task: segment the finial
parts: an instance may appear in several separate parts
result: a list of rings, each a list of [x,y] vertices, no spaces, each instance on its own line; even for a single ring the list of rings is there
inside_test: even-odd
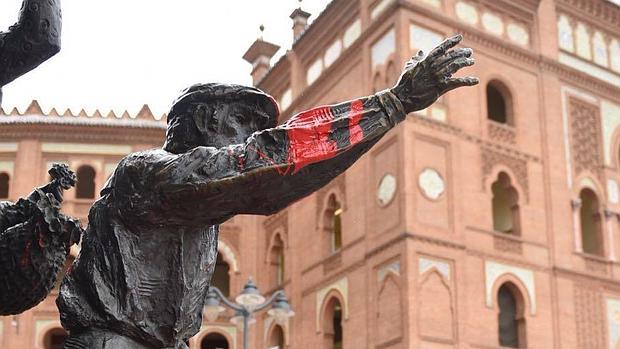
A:
[[[263,36],[265,28],[265,27],[262,23],[259,28],[260,32],[260,39],[263,40]]]

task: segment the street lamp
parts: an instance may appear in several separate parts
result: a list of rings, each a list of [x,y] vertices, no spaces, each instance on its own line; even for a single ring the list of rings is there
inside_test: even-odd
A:
[[[212,322],[216,320],[223,311],[227,310],[220,303],[220,301],[229,308],[235,311],[235,315],[230,321],[238,326],[243,325],[243,349],[248,349],[248,343],[249,333],[248,328],[250,323],[257,321],[253,318],[253,314],[257,313],[272,305],[272,308],[268,311],[268,315],[274,318],[275,322],[283,327],[294,314],[283,290],[277,290],[268,300],[261,294],[251,277],[244,287],[241,293],[236,297],[234,302],[227,299],[217,287],[213,286],[210,287],[205,301],[204,314],[208,321]]]

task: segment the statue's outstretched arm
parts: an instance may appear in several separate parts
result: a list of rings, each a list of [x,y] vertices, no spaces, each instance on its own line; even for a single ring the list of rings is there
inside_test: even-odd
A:
[[[59,52],[61,41],[61,17],[60,0],[24,0],[22,6],[18,21],[15,25],[11,26],[7,32],[0,33],[0,87],[9,83],[24,74],[35,68],[55,54]]]
[[[157,174],[158,179],[154,186],[161,196],[164,210],[158,216],[168,221],[177,219],[183,222],[194,221],[198,224],[209,223],[219,223],[236,214],[271,214],[312,193],[343,172],[410,112],[424,108],[433,103],[442,94],[457,87],[475,85],[477,78],[451,78],[452,74],[461,68],[473,64],[471,49],[448,50],[460,42],[462,37],[458,36],[447,40],[425,58],[420,54],[412,59],[395,87],[372,96],[336,105],[320,107],[298,114],[279,127],[258,132],[251,136],[245,144],[219,149],[200,147],[165,161],[166,165]]]
[[[78,222],[59,213],[62,191],[75,183],[75,175],[64,166],[55,166],[50,172],[54,178],[51,183],[32,192],[28,198],[22,199],[15,203],[0,202],[0,315],[18,314],[38,304],[49,294],[55,283],[58,274],[64,265],[70,246],[78,242],[82,231]]]

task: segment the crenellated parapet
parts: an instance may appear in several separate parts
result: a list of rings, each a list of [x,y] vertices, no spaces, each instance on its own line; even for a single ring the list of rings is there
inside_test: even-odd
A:
[[[112,110],[106,113],[98,109],[89,114],[84,108],[76,113],[68,107],[61,115],[57,108],[51,108],[48,112],[44,112],[37,100],[33,100],[26,108],[22,114],[16,107],[9,112],[0,107],[0,123],[3,123],[3,117],[46,117],[63,119],[70,118],[82,119],[116,121],[149,121],[159,123],[165,126],[166,114],[159,116],[155,116],[149,106],[145,103],[142,107],[135,115],[130,114],[126,109],[122,114],[117,114]]]

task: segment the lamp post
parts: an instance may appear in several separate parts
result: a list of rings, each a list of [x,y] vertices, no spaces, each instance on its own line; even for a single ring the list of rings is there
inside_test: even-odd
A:
[[[235,316],[231,318],[231,322],[238,326],[243,323],[243,349],[248,349],[248,345],[249,333],[248,328],[251,321],[255,321],[252,317],[252,315],[261,311],[272,305],[272,307],[267,314],[274,318],[277,324],[284,326],[294,314],[283,290],[278,290],[268,299],[261,295],[257,287],[251,277],[244,287],[241,293],[236,297],[234,302],[227,299],[217,287],[210,286],[205,303],[204,311],[206,319],[211,322],[215,321],[226,308],[220,305],[220,300],[227,307],[235,311]]]

